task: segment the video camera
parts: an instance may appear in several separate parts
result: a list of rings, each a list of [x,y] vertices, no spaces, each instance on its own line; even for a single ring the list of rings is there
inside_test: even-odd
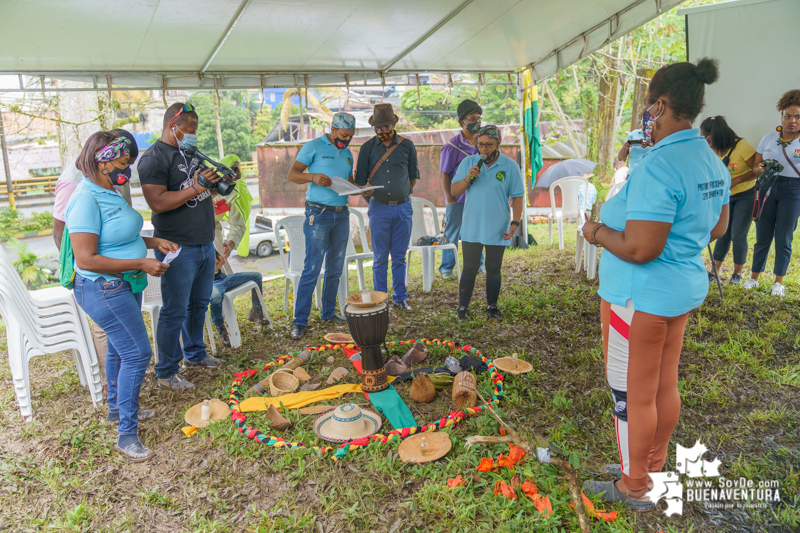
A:
[[[196,157],[208,163],[217,172],[234,180],[237,178],[235,172],[229,167],[213,160],[201,152],[194,146],[193,146],[184,151],[189,155]],[[235,185],[233,181],[223,178],[217,183],[212,182],[200,174],[198,176],[198,184],[207,189],[216,189],[221,195],[226,196],[233,192]],[[201,165],[201,172],[204,170]]]
[[[763,160],[764,172],[756,179],[756,185],[760,187],[764,187],[778,174],[784,170],[784,167],[778,161],[771,159]]]

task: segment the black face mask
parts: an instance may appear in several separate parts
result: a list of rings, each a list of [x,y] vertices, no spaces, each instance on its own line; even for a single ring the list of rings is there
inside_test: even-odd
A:
[[[345,140],[343,140],[337,137],[334,137],[333,141],[334,147],[335,145],[337,149],[342,149],[347,148],[351,141],[351,139]]]
[[[495,151],[490,154],[489,155],[486,160],[485,163],[492,163],[496,160],[499,155],[499,149],[496,149]]]
[[[466,128],[470,133],[474,133],[479,129],[481,125],[481,121],[479,121],[475,123],[466,123]]]
[[[115,167],[108,175],[113,185],[122,186],[129,182],[131,177],[132,172],[130,166],[125,169],[120,169]]]

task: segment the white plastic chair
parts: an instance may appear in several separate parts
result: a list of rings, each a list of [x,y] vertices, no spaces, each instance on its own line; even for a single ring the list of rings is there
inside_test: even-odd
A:
[[[224,292],[222,303],[222,310],[223,318],[227,326],[230,342],[232,348],[237,348],[241,346],[241,333],[238,324],[238,320],[233,303],[233,299],[237,296],[248,292],[255,289],[257,293],[262,310],[263,315],[269,323],[271,328],[271,323],[262,294],[262,286],[253,282],[247,282]],[[206,315],[206,326],[213,343],[214,328],[210,326],[210,310]],[[222,269],[228,276],[234,273],[227,260],[225,258]],[[222,249],[218,239],[215,239],[215,249],[219,244],[219,249]]]
[[[615,183],[610,187],[609,191],[608,191],[604,201],[607,201],[617,194],[625,184],[627,182],[623,181],[621,182]]]
[[[21,414],[28,421],[32,416],[29,371],[29,362],[31,358],[39,355],[56,353],[66,350],[72,350],[81,384],[88,387],[94,407],[103,401],[101,379],[98,361],[86,316],[75,302],[72,292],[62,287],[58,287],[29,291],[22,282],[7,255],[0,246],[0,313],[6,322],[9,361],[16,395]]]
[[[420,252],[423,271],[423,292],[431,292],[435,269],[435,251],[454,250],[458,278],[460,279],[460,267],[457,243],[450,243],[433,246],[417,246],[416,243],[421,236],[428,235],[434,235],[439,233],[440,226],[436,209],[433,203],[423,198],[412,197],[411,201],[413,210],[411,238],[407,254],[406,285],[408,285],[411,252]],[[425,206],[431,209],[434,231],[433,233],[427,232],[424,215]]]
[[[587,273],[587,279],[595,279],[597,270],[597,264],[598,250],[597,246],[593,245],[583,238],[581,227],[578,227],[577,242],[583,242],[583,268]],[[613,184],[607,193],[605,201],[607,201],[619,192],[625,184],[624,181]],[[580,269],[581,255],[579,246],[576,246],[576,262],[575,273],[579,273]]]
[[[357,252],[351,235],[348,240],[342,275],[340,281],[338,295],[340,313],[344,315],[345,300],[349,292],[349,263],[355,260],[358,278],[359,290],[363,290],[365,286],[364,261],[374,259],[374,253],[369,248],[363,216],[360,212],[354,209],[350,209],[350,215],[356,217],[362,245],[362,253]]]
[[[579,191],[582,186],[583,190],[583,197],[588,199],[588,180],[583,177],[566,177],[552,183],[549,188],[551,212],[548,216],[549,245],[553,244],[552,231],[553,220],[557,222],[559,249],[564,249],[564,240],[563,227],[564,221],[570,219],[578,217],[581,212],[579,201]],[[562,206],[560,209],[556,207],[555,194],[556,188],[560,188],[562,192]]]
[[[161,278],[152,276],[147,274],[148,283],[143,292],[142,303],[142,311],[146,312],[150,315],[152,336],[152,346],[155,365],[159,363],[159,355],[157,343],[157,328],[161,309],[163,305],[163,299],[161,291]],[[212,356],[216,356],[216,348],[213,331],[214,331],[209,312],[207,310],[205,321],[205,327],[209,340]],[[148,249],[148,257],[154,258],[154,252]]]
[[[627,166],[623,166],[616,170],[613,177],[612,183],[615,185],[621,183],[625,183],[628,177],[629,172],[629,168]]]
[[[284,312],[288,309],[289,289],[289,283],[292,284],[293,303],[292,310],[293,315],[296,304],[299,283],[303,271],[305,259],[305,239],[303,228],[305,216],[287,216],[279,220],[275,226],[275,233],[278,243],[278,247],[285,278]],[[324,264],[321,269],[314,294],[317,307],[321,306],[321,282],[324,278]],[[288,262],[284,252],[285,244],[280,229],[285,229],[291,248]]]

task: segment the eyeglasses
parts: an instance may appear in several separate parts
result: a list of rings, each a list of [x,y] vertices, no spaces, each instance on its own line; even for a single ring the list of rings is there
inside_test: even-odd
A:
[[[392,126],[388,125],[383,125],[385,126],[374,126],[373,129],[377,132],[387,132],[391,131]]]
[[[183,112],[194,112],[195,110],[194,106],[190,103],[186,102],[182,107],[169,123],[168,125],[172,125],[178,118]]]
[[[472,124],[479,123],[481,120],[481,116],[476,116],[478,117],[467,117],[464,119],[467,123]]]
[[[497,146],[497,143],[493,142],[488,143],[484,143],[478,142],[477,145],[478,148],[492,148]]]

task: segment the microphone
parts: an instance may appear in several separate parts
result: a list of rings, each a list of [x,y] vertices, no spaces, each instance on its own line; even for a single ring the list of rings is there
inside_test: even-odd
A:
[[[480,170],[483,165],[486,161],[488,157],[487,154],[481,154],[477,166],[479,170]],[[470,180],[470,184],[473,184],[476,178],[472,177]]]

